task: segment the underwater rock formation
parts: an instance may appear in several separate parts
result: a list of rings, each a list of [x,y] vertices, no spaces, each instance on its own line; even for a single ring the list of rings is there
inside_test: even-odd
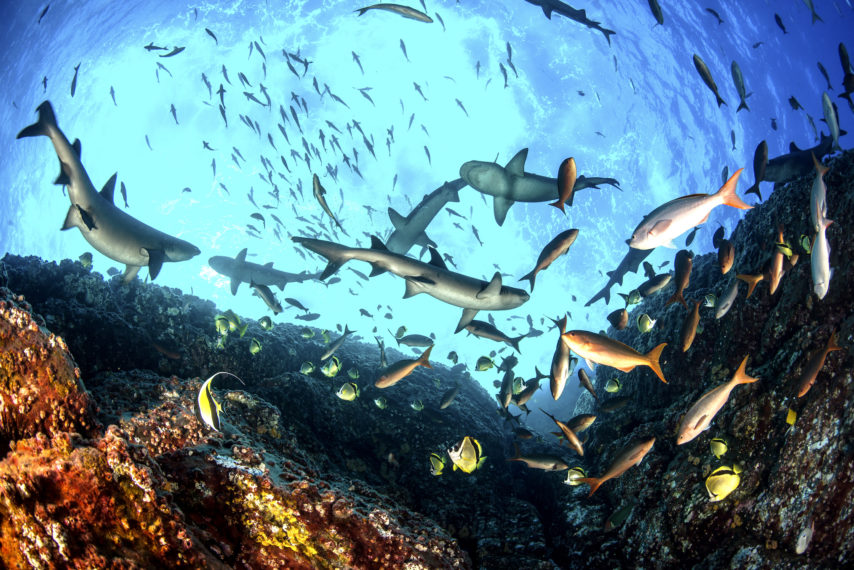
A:
[[[636,305],[629,318],[632,325],[620,332],[610,329],[608,334],[644,353],[663,341],[670,343],[661,357],[667,385],[645,369],[626,374],[605,368],[598,369],[595,383],[602,396],[630,398],[627,406],[609,414],[599,411],[585,450],[587,472],[599,475],[619,448],[634,437],[656,436],[655,446],[641,464],[605,486],[589,499],[584,485],[564,498],[564,528],[555,558],[578,564],[762,568],[839,567],[853,563],[854,513],[843,506],[854,504],[854,386],[854,263],[854,153],[849,152],[829,161],[830,172],[826,176],[828,217],[836,221],[827,231],[834,271],[827,296],[821,302],[813,295],[809,256],[800,244],[799,236],[809,235],[809,203],[812,175],[775,189],[769,199],[747,212],[731,238],[737,255],[731,273],[722,276],[715,253],[696,256],[685,299],[702,301],[710,293],[722,299],[737,274],[759,274],[775,250],[777,224],[783,224],[785,236],[801,259],[784,275],[776,294],[770,295],[766,277],[746,300],[747,285],[741,282],[737,301],[725,316],[715,321],[713,308],[701,308],[701,329],[687,353],[681,351],[680,330],[689,311],[678,304],[665,305],[670,287]],[[746,370],[760,381],[736,388],[707,431],[688,443],[676,446],[676,431],[681,417],[704,392],[729,380],[745,355],[751,355]],[[710,502],[703,482],[715,467],[739,463],[743,470],[739,487],[721,502]],[[814,350],[823,348],[835,330],[845,351],[831,352],[812,389],[802,398],[797,398],[798,380]],[[602,531],[607,516],[632,503],[631,514],[616,531]],[[642,335],[634,324],[643,312],[659,320],[651,332]],[[576,406],[576,413],[597,413],[594,398],[583,393]],[[710,439],[718,437],[729,443],[725,455],[718,460],[710,451]],[[616,375],[622,380],[623,390],[612,396],[601,391],[606,381]]]
[[[586,392],[580,398],[575,413],[597,412],[582,458],[558,449],[554,437],[522,442],[523,452],[554,454],[598,477],[625,443],[640,437],[657,437],[654,447],[642,462],[589,497],[587,487],[564,485],[565,473],[540,472],[511,461],[513,436],[490,395],[458,368],[420,369],[390,389],[373,388],[380,367],[377,346],[351,338],[340,347],[341,372],[333,378],[298,372],[303,361],[317,362],[326,347],[319,334],[304,339],[299,326],[278,324],[269,332],[249,318],[247,334],[216,332],[217,308],[208,301],[140,281],[125,286],[67,260],[59,264],[7,255],[0,264],[0,440],[0,565],[46,567],[54,565],[165,567],[495,568],[740,566],[837,567],[850,564],[854,530],[854,414],[851,410],[854,319],[854,239],[854,154],[830,160],[827,184],[832,281],[823,301],[813,298],[809,259],[798,237],[809,233],[808,200],[812,176],[778,188],[768,200],[747,213],[732,237],[736,252],[735,270],[722,277],[715,254],[696,255],[686,298],[722,297],[737,273],[758,274],[775,250],[777,222],[800,256],[773,297],[763,281],[748,300],[744,283],[734,307],[718,321],[712,308],[701,308],[701,329],[687,353],[680,350],[679,331],[688,312],[679,304],[665,305],[669,288],[635,306],[630,320],[645,312],[659,321],[646,335],[633,326],[608,334],[643,352],[668,341],[662,360],[667,385],[645,367],[627,374],[599,367],[594,381],[604,402],[627,396],[626,406],[606,414]],[[760,382],[737,387],[706,433],[679,447],[674,436],[681,417],[703,392],[730,379],[741,360],[749,353],[748,372]],[[478,438],[487,462],[471,475],[452,470],[449,461],[440,477],[431,475],[429,460],[466,436]],[[202,424],[193,411],[203,379],[222,369],[242,379],[217,378],[212,390],[223,409],[221,434]],[[811,391],[797,399],[798,380],[813,351],[823,348],[834,330],[846,351],[831,352]],[[722,501],[710,502],[703,482],[716,467],[740,465],[740,486]],[[353,368],[362,394],[352,402],[335,396]],[[461,389],[452,406],[439,410],[440,395],[458,383]],[[726,439],[727,451],[719,460],[709,450],[712,437]],[[604,393],[604,383],[616,375],[623,383],[617,395]],[[388,362],[413,356],[388,348]],[[252,337],[264,348],[256,354],[249,352]]]

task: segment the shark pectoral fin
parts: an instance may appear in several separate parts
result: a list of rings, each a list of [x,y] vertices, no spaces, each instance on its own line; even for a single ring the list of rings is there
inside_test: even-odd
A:
[[[240,280],[236,278],[232,278],[230,282],[230,289],[233,296],[236,295],[239,286],[241,282]]]
[[[482,299],[499,295],[502,285],[501,273],[496,272],[491,280],[476,296],[477,299]]]
[[[388,210],[388,214],[391,222],[395,229],[401,229],[406,223],[405,217],[400,214],[393,208],[389,207]]]
[[[159,249],[151,249],[143,248],[147,251],[149,258],[148,266],[149,268],[149,274],[152,281],[156,278],[160,271],[165,260],[165,255],[163,250]]]
[[[82,219],[78,207],[73,203],[69,208],[61,230],[64,231],[76,227],[83,227]]]
[[[517,153],[507,164],[505,168],[510,174],[521,177],[524,173],[524,168],[528,152],[528,148],[524,148]]]
[[[127,265],[124,273],[122,279],[123,283],[128,283],[134,279],[135,279],[140,269],[140,266],[135,266]]]
[[[465,308],[467,309],[464,309],[460,320],[455,331],[455,334],[464,329],[472,321],[479,311],[478,309]]]
[[[514,204],[514,201],[503,197],[494,197],[494,213],[496,221],[499,226],[502,226],[505,220],[510,207]]]
[[[235,258],[235,262],[236,261],[240,263],[246,262],[245,261],[247,253],[247,248],[244,248],[239,252]]]
[[[424,292],[423,285],[428,284],[435,285],[435,282],[427,278],[419,276],[405,276],[406,288],[403,298],[405,299]]]
[[[551,19],[552,11],[552,9],[548,7],[544,6],[542,6],[542,9],[545,15],[548,19]]]
[[[435,248],[439,246],[427,236],[425,232],[422,232],[416,237],[415,244],[427,248]]]
[[[443,258],[434,247],[430,247],[429,250],[431,257],[429,264],[435,267],[447,270],[447,267]]]
[[[103,187],[99,194],[106,200],[111,204],[114,204],[114,194],[116,181],[117,177],[117,173],[114,173],[108,180]]]
[[[388,251],[388,249],[384,243],[375,235],[371,235],[371,249],[382,251]]]

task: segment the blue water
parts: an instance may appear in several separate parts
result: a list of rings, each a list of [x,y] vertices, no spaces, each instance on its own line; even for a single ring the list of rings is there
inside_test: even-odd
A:
[[[521,148],[530,148],[526,171],[555,177],[561,160],[573,155],[581,175],[618,178],[623,191],[608,186],[580,191],[566,216],[545,204],[515,204],[502,228],[494,222],[492,200],[467,187],[453,207],[465,220],[440,212],[427,231],[465,274],[489,279],[498,266],[509,286],[532,268],[541,248],[563,229],[581,230],[572,250],[539,275],[532,300],[514,311],[493,313],[497,325],[512,337],[527,331],[527,314],[546,335],[522,341],[521,376],[548,369],[557,336],[544,319],[570,311],[569,327],[597,331],[608,327],[604,316],[623,303],[615,293],[631,291],[643,278],[635,275],[612,291],[611,303],[583,307],[627,251],[624,242],[645,213],[679,195],[718,190],[722,169],[745,168],[740,194],[753,182],[752,159],[756,143],[766,138],[771,158],[786,152],[791,140],[803,148],[815,143],[807,112],[823,132],[821,94],[827,87],[816,65],[820,60],[829,71],[843,129],[854,124],[851,110],[840,98],[842,73],[836,46],[843,40],[854,50],[854,13],[848,0],[814,1],[823,22],[812,24],[805,2],[716,1],[702,3],[661,0],[665,24],[657,27],[646,1],[578,1],[589,17],[616,31],[610,46],[601,33],[555,14],[550,22],[539,8],[520,0],[426,2],[434,23],[425,24],[380,11],[354,15],[360,3],[334,1],[170,2],[53,2],[39,24],[43,2],[4,2],[0,10],[0,140],[4,141],[0,175],[0,250],[58,260],[93,251],[95,272],[118,265],[92,249],[77,230],[59,232],[70,202],[52,182],[60,167],[47,138],[14,139],[18,130],[35,121],[34,107],[49,98],[65,135],[83,140],[82,161],[97,188],[115,171],[127,187],[130,215],[199,246],[203,253],[188,262],[165,264],[155,283],[179,288],[253,319],[270,313],[245,284],[233,298],[226,279],[207,266],[208,257],[249,249],[250,260],[293,272],[321,269],[320,259],[300,257],[288,235],[319,230],[295,219],[323,214],[311,194],[311,172],[320,173],[330,205],[349,234],[342,243],[367,246],[366,231],[386,239],[392,228],[385,211],[389,205],[406,215],[423,195],[458,177],[461,164],[472,159],[505,163]],[[328,286],[313,282],[289,285],[284,292],[323,316],[311,325],[331,329],[346,324],[371,343],[373,326],[392,344],[388,329],[437,335],[434,359],[442,361],[452,349],[473,369],[476,358],[505,346],[453,332],[461,310],[424,295],[403,300],[404,281],[388,274],[364,282],[346,267],[368,273],[369,266],[353,261],[338,273],[343,282]],[[292,91],[305,100],[309,111],[299,115],[307,141],[321,149],[324,164],[295,161],[277,127],[279,103],[288,111]],[[711,235],[720,223],[733,230],[742,212],[723,207],[716,209],[690,248],[699,253],[711,251]],[[246,195],[252,188],[257,205],[274,204],[259,156],[264,154],[290,183],[274,175],[282,203],[274,210],[253,208]],[[720,109],[693,67],[694,52],[705,59],[727,104]],[[328,120],[337,125],[342,149],[351,159],[358,150],[360,178],[330,149]],[[751,110],[735,113],[739,100],[729,71],[733,59],[742,67]],[[244,98],[237,72],[244,72],[260,100],[259,81],[268,88],[271,110]],[[305,76],[298,79],[286,66],[283,49],[312,61]],[[355,118],[373,139],[376,158],[344,126]],[[225,128],[217,106],[224,64],[231,80],[225,96],[229,127]],[[186,50],[166,59],[142,48],[149,43]],[[350,106],[319,96],[311,84],[315,77]],[[661,249],[648,258],[655,266],[673,258],[673,250]],[[293,121],[286,126],[293,148],[304,151]],[[260,137],[238,119],[244,113],[261,125]],[[285,223],[281,241],[274,236],[272,212]],[[273,320],[303,324],[291,308]],[[491,389],[495,370],[472,375]],[[287,189],[302,183],[304,198],[294,201]],[[266,54],[266,79],[260,54],[248,47],[256,40]],[[230,158],[233,146],[247,159],[238,168]],[[81,63],[74,98],[69,91],[76,64]],[[267,230],[249,216],[257,210],[267,217]],[[806,109],[794,112],[787,101],[794,95]],[[261,230],[261,239],[245,233],[250,222]],[[563,400],[569,406],[576,395],[573,381]],[[325,174],[327,164],[338,169],[338,182]],[[720,26],[705,7],[714,8],[726,22]],[[784,35],[773,19],[777,11],[789,33]],[[210,97],[200,74],[207,75],[215,91]],[[507,64],[509,42],[518,78]],[[394,127],[394,144],[386,146],[387,129]],[[367,86],[374,106],[356,90]],[[285,155],[292,172],[283,169],[278,155]],[[327,149],[323,152],[318,129],[325,131]],[[505,89],[500,62],[510,74]],[[470,226],[478,229],[483,247],[475,240]],[[372,312],[374,319],[360,316],[360,307]],[[352,59],[358,53],[364,74]],[[179,125],[169,112],[174,103]],[[203,150],[203,139],[216,151]]]

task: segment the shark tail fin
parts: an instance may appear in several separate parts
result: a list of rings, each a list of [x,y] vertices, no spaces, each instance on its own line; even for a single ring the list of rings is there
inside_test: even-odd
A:
[[[26,127],[17,134],[16,139],[43,135],[48,137],[51,128],[58,128],[55,115],[51,105],[49,101],[45,101],[37,107],[38,114],[38,118],[37,122]]]
[[[524,280],[528,280],[530,283],[531,288],[531,292],[533,292],[535,283],[536,273],[536,269],[535,269],[530,272],[518,280],[520,281]]]
[[[611,35],[615,35],[616,33],[615,31],[603,28],[601,28],[601,30],[605,36],[609,46],[611,45],[611,41],[610,37]]]
[[[516,351],[521,353],[519,346],[519,342],[528,335],[520,335],[520,336],[510,339],[509,343]]]
[[[752,209],[752,207],[743,201],[736,193],[736,188],[738,180],[744,168],[740,168],[734,173],[720,189],[717,193],[724,200],[722,204],[741,209]]]
[[[750,110],[746,102],[746,100],[742,100],[739,105],[737,109],[737,112],[743,109],[750,111]]]
[[[719,94],[715,93],[716,99],[716,100],[718,107],[721,107],[721,105],[727,105],[725,101]]]

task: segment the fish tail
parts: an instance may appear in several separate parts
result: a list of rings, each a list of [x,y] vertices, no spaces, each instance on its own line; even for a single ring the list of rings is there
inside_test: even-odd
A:
[[[717,194],[722,198],[723,204],[740,209],[751,209],[752,207],[744,202],[735,192],[738,180],[744,168],[739,168],[719,190]]]
[[[722,105],[727,105],[726,103],[721,96],[716,93],[715,92],[718,107],[720,107]]]
[[[601,485],[604,481],[599,478],[581,478],[577,480],[579,483],[583,483],[589,485],[590,491],[588,496],[592,496],[595,492]]]
[[[815,168],[819,175],[822,176],[828,172],[829,168],[825,166],[818,160],[813,152],[811,154]]]
[[[58,128],[55,115],[51,105],[49,101],[45,101],[37,107],[38,114],[38,118],[37,122],[26,127],[17,134],[16,139],[43,135],[48,137],[51,128]]]
[[[840,350],[845,350],[837,344],[838,336],[835,331],[830,337],[828,341],[828,344],[826,348],[826,352],[830,352]]]
[[[688,308],[687,302],[684,298],[682,291],[678,291],[672,295],[667,301],[665,306],[678,301],[686,308]]]
[[[510,344],[516,351],[521,353],[519,346],[519,342],[527,335],[521,335],[515,338],[511,339],[510,340]]]
[[[536,269],[535,269],[530,272],[518,280],[520,281],[524,280],[528,280],[530,282],[531,292],[533,292],[535,283],[536,273]]]
[[[746,102],[746,100],[742,100],[740,104],[737,109],[737,112],[743,109],[750,111],[750,110]]]
[[[749,355],[746,355],[742,361],[733,378],[733,383],[737,385],[740,384],[752,383],[757,381],[760,379],[757,377],[751,377],[746,374],[746,365]]]
[[[560,199],[553,203],[548,204],[559,209],[565,214],[566,214],[564,206],[564,200]]]
[[[663,382],[668,383],[664,377],[659,360],[662,352],[667,343],[661,343],[645,355],[646,358],[650,367]]]
[[[428,360],[431,352],[433,348],[432,344],[431,346],[426,349],[419,358],[417,362],[418,365],[423,366],[427,368],[432,368]]]

